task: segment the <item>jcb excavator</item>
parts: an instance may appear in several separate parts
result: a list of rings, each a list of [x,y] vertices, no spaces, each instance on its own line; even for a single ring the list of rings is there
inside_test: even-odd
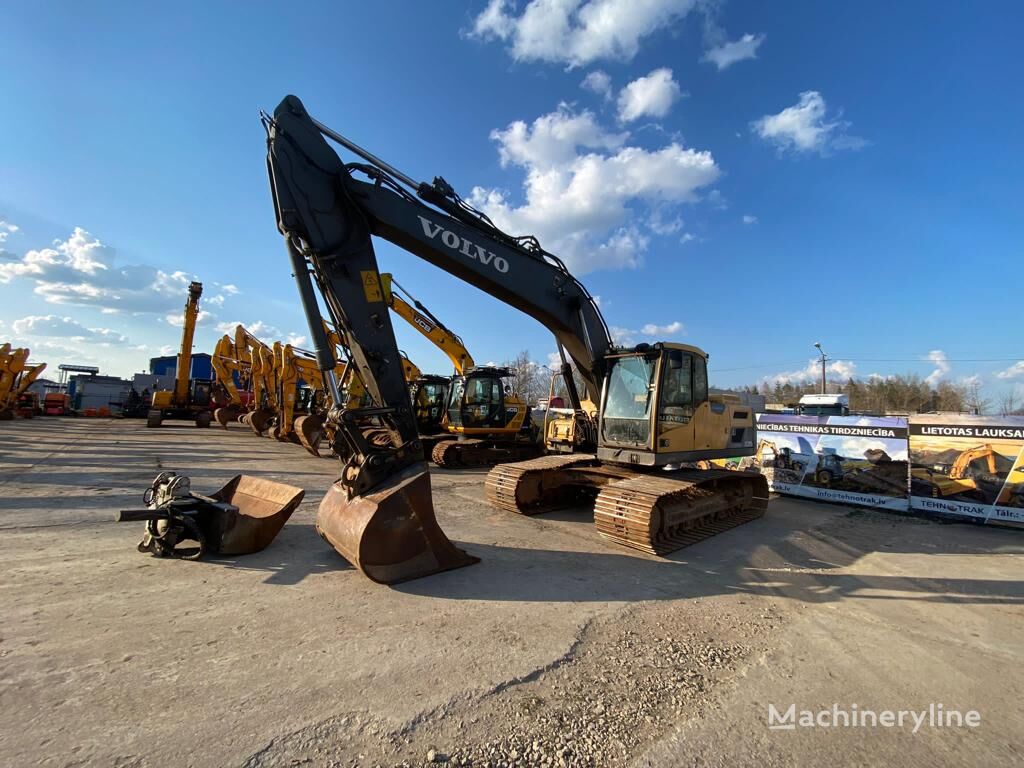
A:
[[[267,163],[278,227],[284,237],[320,365],[334,404],[329,417],[338,424],[335,451],[344,461],[343,473],[319,505],[317,531],[364,574],[378,582],[392,583],[478,562],[450,542],[436,522],[423,446],[416,428],[371,237],[379,236],[532,316],[550,329],[581,375],[591,401],[600,403],[596,455],[554,455],[494,468],[485,482],[490,502],[503,509],[530,515],[581,498],[594,498],[597,528],[604,538],[661,555],[762,515],[768,498],[767,482],[761,475],[727,470],[666,469],[666,465],[753,454],[757,440],[752,410],[708,395],[706,354],[693,346],[665,343],[616,349],[594,299],[556,256],[543,250],[535,238],[509,236],[462,200],[442,178],[420,184],[313,119],[296,97],[288,96],[264,122],[268,135]],[[335,359],[322,329],[314,280],[337,327],[345,334],[350,358],[373,403],[368,407],[344,408],[334,374]],[[324,137],[360,156],[366,163],[345,165]],[[381,425],[388,440],[368,439],[364,423],[371,418]],[[581,408],[581,398],[570,383],[572,408]],[[498,391],[492,405],[504,408],[504,391]],[[562,371],[572,381],[568,361]]]
[[[235,349],[241,360],[250,362],[250,373],[252,385],[252,393],[251,409],[239,417],[239,421],[248,426],[258,435],[262,435],[271,426],[277,411],[276,392],[276,360],[280,353],[279,344],[276,350],[256,337],[241,325],[237,325],[235,333]]]
[[[289,344],[285,344],[281,349],[278,402],[281,408],[270,434],[276,439],[288,442],[299,442],[312,454],[319,455],[318,448],[323,435],[324,418],[316,403],[324,392],[323,376],[317,365],[316,360]],[[299,396],[298,384],[301,379],[308,386],[310,401],[305,407],[309,412],[296,418]],[[338,381],[344,380],[347,368],[346,362],[339,361],[333,373]]]
[[[238,388],[239,383],[247,390],[251,384],[251,356],[245,360],[230,335],[225,334],[217,343],[211,361],[217,381],[228,399],[227,403],[214,410],[214,418],[225,430],[228,424],[237,420],[240,415],[246,411],[247,404]]]
[[[193,339],[199,312],[199,302],[202,292],[202,283],[192,281],[184,311],[181,348],[177,357],[174,390],[154,392],[150,409],[147,415],[147,427],[160,427],[164,418],[193,419],[197,427],[208,427],[213,419],[211,389],[213,384],[209,379],[191,379],[191,363]]]
[[[527,404],[511,393],[509,384],[511,372],[503,368],[477,366],[460,338],[449,329],[396,281],[390,273],[382,273],[381,278],[385,299],[392,310],[447,355],[455,370],[455,377],[417,374],[414,378],[407,373],[420,438],[434,463],[444,467],[482,466],[532,457],[540,453],[540,446],[533,434]]]

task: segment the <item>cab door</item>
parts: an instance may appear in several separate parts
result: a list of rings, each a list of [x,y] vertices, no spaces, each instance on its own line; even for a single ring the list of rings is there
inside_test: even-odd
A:
[[[505,423],[504,398],[502,383],[498,377],[478,376],[466,379],[462,413],[462,424],[468,429],[493,429],[503,427]]]
[[[693,376],[695,356],[685,350],[666,349],[661,357],[658,407],[656,415],[656,453],[670,453],[694,450],[694,416],[696,407]]]

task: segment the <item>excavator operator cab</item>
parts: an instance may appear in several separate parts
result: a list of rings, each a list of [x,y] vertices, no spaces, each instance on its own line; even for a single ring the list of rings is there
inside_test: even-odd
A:
[[[214,382],[210,379],[193,379],[190,385],[191,389],[190,394],[190,403],[192,406],[205,407],[209,407],[213,399],[213,394]]]
[[[442,431],[444,422],[447,400],[451,379],[445,376],[425,375],[418,378],[411,386],[411,394],[415,416],[420,433],[430,434]]]
[[[456,428],[471,429],[499,429],[507,426],[514,416],[518,415],[519,401],[515,399],[515,404],[506,409],[506,399],[513,400],[511,389],[503,380],[514,375],[506,368],[483,367],[471,369],[465,376],[453,378],[448,400],[448,417],[449,425]],[[516,408],[515,413],[509,414],[510,408]]]
[[[700,349],[686,345],[662,343],[653,345],[640,345],[633,350],[609,355],[609,371],[603,397],[601,419],[599,456],[645,465],[691,461],[698,452],[705,459],[710,454],[725,458],[754,454],[753,414],[734,399],[708,395],[707,355]]]

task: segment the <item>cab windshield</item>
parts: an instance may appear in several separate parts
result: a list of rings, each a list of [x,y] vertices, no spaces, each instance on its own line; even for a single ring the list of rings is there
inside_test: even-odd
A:
[[[657,359],[640,356],[612,358],[605,406],[602,416],[603,438],[608,442],[638,445],[647,445],[650,437],[650,419],[654,396],[654,376]]]

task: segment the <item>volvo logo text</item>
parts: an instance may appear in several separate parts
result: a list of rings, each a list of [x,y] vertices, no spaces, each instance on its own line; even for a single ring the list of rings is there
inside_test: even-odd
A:
[[[457,251],[470,258],[478,261],[485,265],[490,265],[500,273],[508,273],[509,265],[505,259],[464,238],[440,225],[432,222],[423,216],[419,216],[425,235],[432,239],[440,238],[444,245],[453,250]]]

